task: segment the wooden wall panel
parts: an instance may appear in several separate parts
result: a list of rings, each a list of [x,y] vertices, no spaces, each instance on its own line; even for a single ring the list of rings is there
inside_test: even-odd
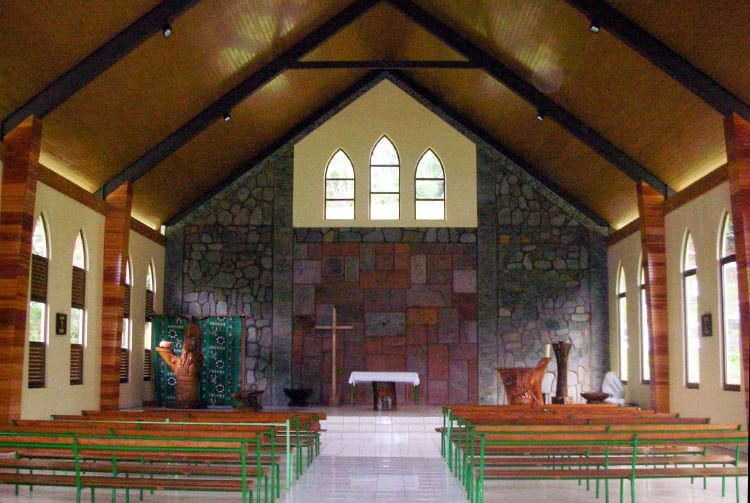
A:
[[[3,350],[3,357],[0,361],[0,420],[20,419],[25,345],[31,251],[38,170],[38,162],[41,143],[42,123],[34,117],[29,117],[5,137],[6,151],[2,176],[2,185],[0,205],[0,346]]]
[[[745,395],[746,413],[746,418],[750,424],[750,397],[749,392],[750,380],[748,367],[750,360],[750,202],[750,123],[733,114],[725,120],[725,130],[729,163],[729,181],[732,218],[734,227],[740,304],[741,349],[743,366],[743,386]]]
[[[126,265],[128,258],[128,250],[133,192],[132,183],[123,185],[107,197],[108,208],[105,221],[103,290],[100,406],[100,410],[111,410],[119,408],[121,342],[123,323]]]
[[[646,267],[647,299],[651,351],[649,362],[651,369],[650,394],[652,409],[661,412],[669,412],[670,402],[669,367],[667,303],[667,285],[665,239],[665,225],[664,200],[663,196],[643,181],[637,183],[638,201],[641,226],[641,235],[644,263]]]

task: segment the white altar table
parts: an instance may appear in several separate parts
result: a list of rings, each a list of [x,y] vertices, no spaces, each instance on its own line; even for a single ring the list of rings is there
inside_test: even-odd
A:
[[[354,388],[356,384],[370,382],[368,383],[381,382],[404,383],[414,385],[414,402],[418,404],[419,396],[419,387],[420,381],[418,373],[414,372],[386,372],[364,371],[353,371],[350,375],[349,379],[350,391],[350,403],[354,403]]]

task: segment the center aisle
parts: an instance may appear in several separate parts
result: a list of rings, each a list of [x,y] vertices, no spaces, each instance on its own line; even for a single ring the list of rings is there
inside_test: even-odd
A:
[[[450,472],[440,454],[440,436],[434,429],[441,425],[440,407],[406,407],[394,412],[376,412],[355,406],[327,409],[328,419],[320,423],[324,431],[321,435],[321,454],[288,491],[283,491],[281,500],[285,503],[331,502],[375,503],[434,502],[463,503],[467,501],[464,490]]]

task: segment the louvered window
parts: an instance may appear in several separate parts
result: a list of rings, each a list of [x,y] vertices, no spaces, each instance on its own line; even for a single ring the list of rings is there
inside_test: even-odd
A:
[[[71,307],[70,336],[70,358],[69,381],[71,385],[83,385],[83,374],[86,320],[85,315],[86,287],[86,257],[82,232],[79,232],[74,245],[72,276]]]
[[[144,381],[151,381],[153,376],[153,354],[151,349],[147,348],[144,350],[143,377]]]
[[[46,360],[45,353],[46,350],[44,342],[34,341],[30,341],[29,346],[29,361],[28,384],[28,388],[43,388],[45,385],[45,364]]]
[[[46,364],[47,317],[48,261],[47,234],[42,216],[39,216],[33,232],[30,279],[30,295],[28,321],[29,354],[28,365],[28,388],[41,388],[45,386]]]
[[[129,383],[129,349],[125,348],[121,348],[120,371],[120,383]]]
[[[130,349],[131,317],[130,318],[131,298],[131,270],[129,262],[126,262],[126,268],[123,304],[123,318],[121,342],[120,375],[120,383],[129,383],[129,369],[130,363],[129,359]]]

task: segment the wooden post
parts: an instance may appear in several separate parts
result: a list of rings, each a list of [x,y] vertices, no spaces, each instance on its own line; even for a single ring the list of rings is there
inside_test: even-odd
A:
[[[27,339],[26,328],[30,267],[36,193],[39,170],[38,162],[41,143],[42,123],[32,115],[5,136],[6,150],[3,166],[0,210],[0,345],[3,349],[3,356],[0,362],[0,420],[20,419],[23,384],[24,354]]]
[[[557,368],[557,377],[556,394],[551,403],[560,404],[570,403],[570,400],[568,393],[567,376],[568,358],[569,352],[572,345],[569,343],[561,341],[552,344],[556,358]]]
[[[125,183],[107,197],[108,208],[105,218],[102,324],[100,393],[100,409],[105,410],[113,410],[119,408],[120,372],[120,355],[124,309],[123,303],[125,292],[125,275],[127,263],[133,190],[131,183]]]
[[[337,354],[336,349],[336,342],[337,330],[350,330],[354,328],[351,326],[337,325],[337,318],[336,309],[334,305],[332,312],[332,324],[328,326],[315,326],[315,329],[322,330],[331,330],[332,334],[332,391],[329,400],[329,405],[334,406],[338,406],[339,402],[337,394],[337,365],[336,358]]]
[[[641,180],[637,185],[639,213],[640,212],[642,252],[646,275],[646,293],[649,327],[650,349],[649,364],[651,369],[650,394],[651,408],[659,412],[669,412],[670,406],[669,362],[669,342],[667,312],[667,285],[665,239],[665,213],[662,195]]]
[[[750,424],[750,398],[749,391],[750,383],[748,369],[750,357],[750,123],[735,114],[725,118],[725,133],[727,148],[730,196],[731,200],[731,213],[734,230],[740,305],[740,324],[743,384],[745,397],[746,411],[746,419]]]

